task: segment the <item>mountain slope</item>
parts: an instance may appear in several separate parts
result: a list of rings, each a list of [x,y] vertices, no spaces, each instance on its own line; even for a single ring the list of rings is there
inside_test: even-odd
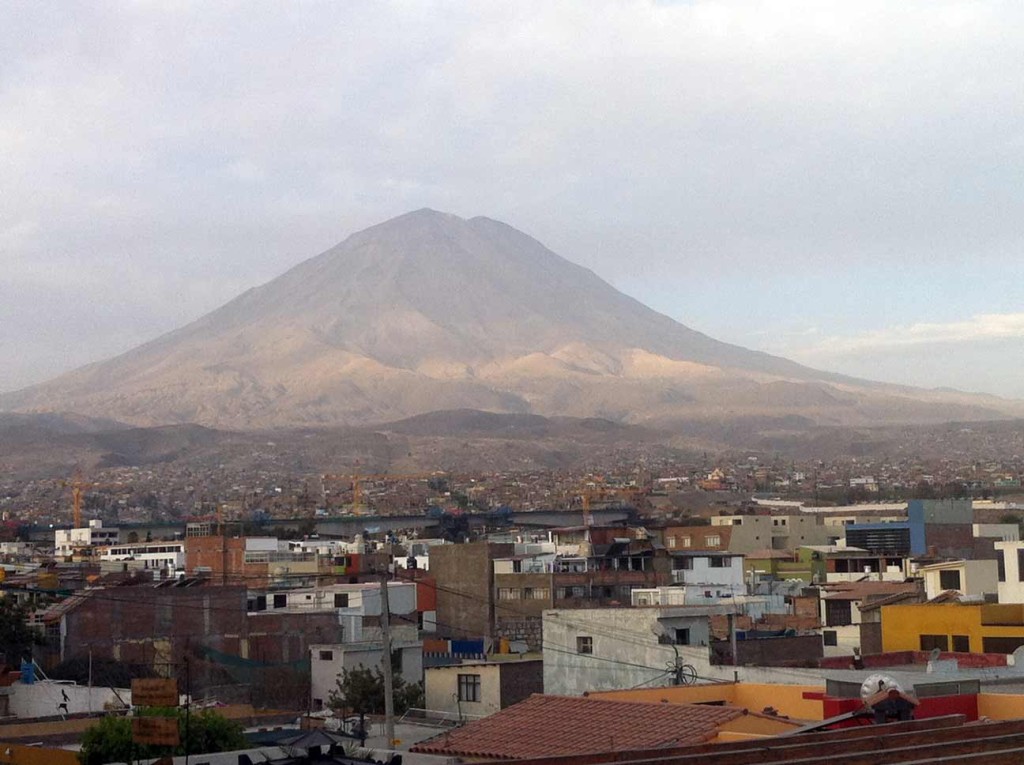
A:
[[[186,423],[241,428],[296,425],[381,422],[443,409],[467,409],[605,418],[633,421],[698,416],[720,419],[764,413],[797,413],[825,423],[992,418],[1021,411],[1000,399],[878,385],[815,371],[789,361],[716,341],[653,311],[611,287],[588,270],[565,261],[528,236],[500,222],[420,210],[371,227],[186,326],[109,361],[87,366],[44,384],[0,397],[0,407],[21,411],[69,410],[135,424]]]

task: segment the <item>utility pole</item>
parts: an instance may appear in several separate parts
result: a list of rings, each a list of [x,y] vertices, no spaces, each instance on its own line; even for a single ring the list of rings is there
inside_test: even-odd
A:
[[[384,678],[385,736],[388,748],[392,747],[395,739],[394,718],[393,676],[389,601],[388,592],[388,571],[386,567],[381,571],[381,617],[382,639],[382,666]]]

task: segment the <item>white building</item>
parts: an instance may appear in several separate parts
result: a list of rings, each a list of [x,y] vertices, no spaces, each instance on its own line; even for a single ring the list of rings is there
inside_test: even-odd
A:
[[[375,583],[346,583],[317,588],[308,588],[249,596],[250,609],[259,610],[336,610],[342,627],[342,643],[311,646],[311,701],[313,709],[322,709],[328,704],[329,694],[336,686],[336,680],[342,669],[353,669],[359,666],[369,668],[381,666],[382,657],[382,634],[380,619],[382,613],[380,584]],[[422,643],[419,639],[419,630],[415,583],[388,582],[388,597],[393,650],[401,654],[400,671],[407,682],[420,682],[422,678]]]
[[[993,524],[983,524],[975,523],[973,526],[973,536],[976,538],[992,538],[1001,541],[1018,541],[1020,538],[1020,530],[1018,524],[1014,523],[1005,524],[1001,523]]]
[[[997,583],[998,599],[1000,603],[1024,603],[1024,541],[996,542],[994,546],[999,556],[996,562],[997,566]]]
[[[373,669],[382,667],[383,653],[382,644],[379,639],[371,641],[349,641],[339,644],[320,644],[310,646],[311,672],[311,707],[315,712],[329,706],[330,693],[337,688],[337,680],[343,669],[352,670],[358,667]],[[395,627],[392,631],[392,651],[399,654],[399,670],[403,680],[409,683],[417,683],[423,680],[422,642],[418,638],[415,628]]]
[[[114,545],[100,550],[100,562],[134,561],[142,569],[157,569],[165,571],[185,571],[185,547],[183,541],[162,541],[160,542],[148,542],[119,545]]]
[[[55,531],[55,551],[57,556],[70,556],[77,550],[90,547],[105,546],[116,544],[119,538],[119,529],[115,528],[103,527],[101,519],[89,520],[89,525],[83,528],[61,529]]]
[[[320,611],[339,610],[339,618],[357,617],[361,620],[365,617],[379,618],[382,614],[380,583],[343,583],[327,585],[322,587],[311,587],[253,593],[248,597],[250,612],[267,610]],[[409,582],[389,581],[388,586],[389,611],[398,621],[416,620],[416,583]]]
[[[549,609],[543,613],[544,689],[547,694],[576,695],[591,691],[670,685],[673,677],[672,667],[678,662],[693,666],[698,676],[707,677],[714,674],[709,658],[710,616],[734,612],[730,606],[666,606],[583,609]]]
[[[998,565],[996,560],[958,560],[920,566],[917,574],[924,579],[926,598],[931,599],[946,591],[953,591],[965,596],[982,599],[987,595],[996,596],[999,591],[998,572]]]
[[[517,659],[501,661],[466,661],[459,664],[426,668],[424,672],[424,697],[428,718],[453,721],[469,720],[491,715],[536,693],[543,693],[543,665],[540,659]]]
[[[702,604],[714,600],[739,596],[747,593],[744,577],[744,555],[725,551],[719,552],[686,552],[674,551],[672,555],[673,566],[672,575],[673,584],[684,588],[686,592],[685,604]]]

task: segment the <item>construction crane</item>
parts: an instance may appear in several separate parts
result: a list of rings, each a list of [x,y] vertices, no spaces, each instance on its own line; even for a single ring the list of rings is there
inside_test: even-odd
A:
[[[115,488],[127,491],[127,487],[119,483],[108,483],[88,482],[84,481],[80,471],[76,471],[70,482],[72,499],[73,523],[73,528],[82,528],[82,502],[84,494],[90,490]]]
[[[321,481],[336,480],[348,481],[351,485],[353,512],[359,513],[363,509],[363,482],[370,481],[391,481],[422,480],[444,476],[442,473],[435,472],[433,473],[399,474],[356,474],[342,475],[326,474],[321,476]]]

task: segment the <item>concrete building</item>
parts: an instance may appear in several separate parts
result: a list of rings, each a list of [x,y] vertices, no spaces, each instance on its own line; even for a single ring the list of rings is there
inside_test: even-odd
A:
[[[318,581],[320,573],[319,562],[315,552],[289,549],[288,543],[272,537],[232,537],[220,535],[194,535],[185,538],[186,570],[189,575],[205,577],[219,584],[247,584],[256,586],[260,583],[287,582],[293,585],[305,583],[311,585]]]
[[[997,552],[997,583],[998,599],[1000,603],[1024,603],[1024,542],[1018,541],[1008,541],[1004,542],[995,542],[994,546]]]
[[[677,551],[672,554],[672,584],[683,589],[685,593],[684,602],[689,605],[693,605],[733,598],[747,594],[747,589],[744,579],[743,555],[729,552],[719,554],[693,551],[689,552]]]
[[[767,549],[778,550],[794,550],[801,546],[835,544],[841,535],[835,526],[825,525],[821,516],[796,514],[792,515],[736,515],[711,517],[712,526],[730,526],[730,538],[728,549],[733,552],[746,553]]]
[[[857,547],[831,546],[808,546],[798,549],[798,559],[810,565],[812,572],[812,582],[818,583],[856,582],[864,580],[894,582],[903,582],[910,574],[910,561],[909,557],[893,553],[881,554]]]
[[[375,633],[373,640],[354,640],[336,643],[311,645],[309,650],[310,660],[310,706],[315,712],[329,706],[331,692],[337,688],[337,680],[344,669],[350,671],[359,667],[370,669],[382,667],[383,649],[379,633]],[[403,680],[410,683],[422,682],[423,676],[423,644],[418,638],[416,628],[408,626],[394,626],[392,630],[392,655],[398,654],[398,669]]]
[[[100,519],[90,520],[87,527],[68,529],[60,529],[55,531],[55,555],[66,557],[83,548],[92,548],[117,544],[119,537],[119,528],[104,527]]]
[[[636,687],[643,684],[668,686],[672,680],[671,668],[679,662],[692,665],[699,676],[707,677],[709,668],[710,616],[733,613],[732,606],[658,606],[630,608],[552,609],[543,614],[544,646],[544,693],[567,695],[579,695],[585,692]]]
[[[991,558],[992,540],[984,538],[976,539],[974,532],[973,511],[971,500],[915,500],[908,502],[906,519],[898,522],[859,523],[846,525],[846,546],[861,548],[880,555],[920,556],[925,554],[946,558],[973,558],[986,557],[984,553],[986,547]]]
[[[916,595],[919,591],[917,583],[904,583],[869,581],[839,582],[822,586],[819,590],[821,611],[822,639],[825,656],[849,656],[862,651],[862,624],[865,620],[860,608],[873,601],[904,593]]]
[[[667,526],[665,528],[652,530],[658,540],[668,551],[685,550],[730,550],[732,528],[726,526]]]
[[[534,694],[543,692],[543,661],[539,659],[520,659],[522,660],[466,662],[457,665],[427,668],[424,673],[425,704],[429,716],[452,720],[475,719],[493,714]]]
[[[926,596],[929,600],[938,597],[941,593],[950,591],[966,596],[982,600],[989,596],[993,599],[997,599],[999,586],[997,573],[998,565],[996,560],[958,560],[919,566],[918,575],[923,578]]]
[[[170,573],[179,572],[184,573],[186,564],[185,545],[183,541],[161,541],[112,545],[100,550],[99,556],[101,562],[133,562],[143,569],[152,569]]]
[[[436,546],[430,549],[430,571],[437,584],[437,620],[439,633],[456,637],[480,636],[490,638],[495,634],[495,611],[497,594],[495,586],[493,561],[497,558],[506,558],[514,554],[514,544],[497,544],[484,541],[480,542]]]

